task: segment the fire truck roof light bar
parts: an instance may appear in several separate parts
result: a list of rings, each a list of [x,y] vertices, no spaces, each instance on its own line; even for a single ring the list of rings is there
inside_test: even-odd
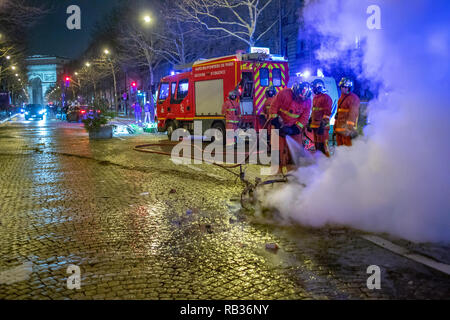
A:
[[[284,56],[270,54],[270,55],[258,53],[249,53],[251,54],[234,55],[222,57],[213,58],[209,59],[200,59],[194,62],[186,64],[180,65],[175,65],[173,68],[174,71],[178,71],[185,72],[191,71],[193,67],[206,63],[217,61],[218,63],[223,60],[229,58],[231,59],[234,58],[238,61],[249,61],[253,60],[260,61],[270,61],[287,62]]]

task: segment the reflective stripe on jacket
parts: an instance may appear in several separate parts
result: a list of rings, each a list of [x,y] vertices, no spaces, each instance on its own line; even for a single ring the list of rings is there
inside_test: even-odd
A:
[[[311,98],[303,101],[299,100],[294,100],[292,91],[289,87],[279,92],[276,96],[274,100],[271,105],[270,112],[270,117],[274,119],[277,115],[281,117],[285,126],[297,125],[301,130],[306,126],[308,122],[311,109]]]
[[[330,96],[321,92],[320,94],[314,96],[313,103],[313,107],[311,117],[311,128],[319,128],[321,123],[324,119],[329,121],[331,115],[332,109],[332,100]]]
[[[222,107],[222,114],[225,116],[226,122],[238,123],[239,122],[240,114],[240,106],[238,102],[227,99],[224,103]]]
[[[350,93],[346,95],[342,94],[338,102],[338,110],[337,110],[335,126],[334,127],[336,132],[344,132],[348,130],[356,130],[357,126],[357,123],[359,115],[360,99],[355,93]]]

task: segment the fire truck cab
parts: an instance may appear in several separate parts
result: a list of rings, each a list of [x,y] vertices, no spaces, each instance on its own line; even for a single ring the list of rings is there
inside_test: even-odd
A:
[[[170,140],[173,131],[181,127],[192,133],[194,128],[194,121],[201,121],[203,133],[210,128],[214,128],[225,131],[225,119],[222,113],[222,106],[230,91],[239,88],[241,93],[240,104],[242,118],[241,129],[252,128],[259,129],[258,111],[263,107],[265,100],[265,91],[272,84],[278,92],[287,85],[289,78],[288,62],[283,57],[258,53],[251,53],[247,54],[239,54],[205,60],[200,60],[181,68],[188,71],[164,77],[160,83],[157,98],[158,132],[167,132]]]

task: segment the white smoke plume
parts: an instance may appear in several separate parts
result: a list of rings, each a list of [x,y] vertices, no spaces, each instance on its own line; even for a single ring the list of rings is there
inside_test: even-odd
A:
[[[369,116],[371,124],[365,128],[365,136],[357,139],[352,148],[338,147],[335,156],[330,159],[321,158],[314,166],[299,169],[296,174],[306,187],[302,188],[295,184],[287,185],[281,190],[268,196],[267,203],[279,209],[283,216],[305,225],[319,227],[329,224],[344,225],[368,231],[385,232],[416,242],[450,242],[450,122],[449,118],[450,102],[450,1],[444,0],[433,1],[419,0],[408,1],[392,0],[387,1],[343,0],[312,0],[307,3],[304,12],[305,27],[312,26],[320,33],[340,40],[322,44],[316,55],[326,63],[331,59],[339,58],[345,50],[355,45],[355,37],[359,36],[364,45],[362,77],[381,84],[378,98],[369,103]],[[368,18],[367,9],[370,5],[378,5],[381,10],[381,30],[369,30],[366,24]]]

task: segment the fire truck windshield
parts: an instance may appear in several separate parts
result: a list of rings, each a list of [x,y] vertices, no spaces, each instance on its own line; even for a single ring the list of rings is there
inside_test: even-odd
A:
[[[159,98],[159,99],[157,100],[162,101],[166,100],[169,95],[169,84],[167,83],[161,83]]]

